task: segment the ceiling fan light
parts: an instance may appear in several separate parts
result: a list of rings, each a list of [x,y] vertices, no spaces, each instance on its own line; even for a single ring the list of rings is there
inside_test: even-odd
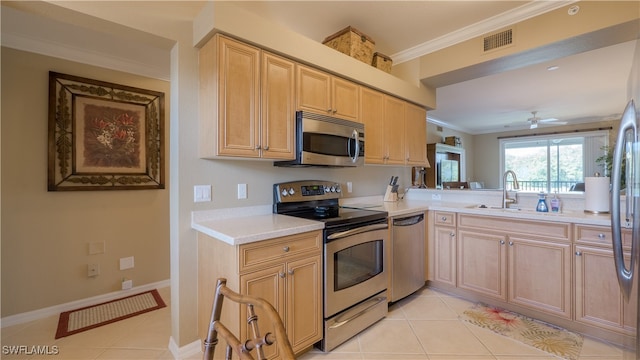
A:
[[[536,129],[538,126],[538,121],[534,119],[532,120],[531,121],[530,129]]]

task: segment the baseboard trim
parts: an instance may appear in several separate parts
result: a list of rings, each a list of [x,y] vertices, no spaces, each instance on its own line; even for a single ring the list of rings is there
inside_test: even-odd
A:
[[[166,287],[170,287],[170,279],[139,286],[133,288],[128,290],[122,290],[70,302],[45,308],[27,312],[4,317],[0,319],[0,328],[16,325],[44,318],[82,307],[89,306],[117,299],[125,295]]]
[[[178,347],[178,346],[175,342],[173,337],[170,337],[168,347],[174,358],[175,359],[180,359],[193,358],[194,356],[199,354],[202,355],[201,341],[197,340],[193,342],[182,347]]]

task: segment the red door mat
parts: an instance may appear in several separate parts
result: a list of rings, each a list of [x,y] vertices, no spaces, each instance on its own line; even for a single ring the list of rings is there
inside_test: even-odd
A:
[[[166,305],[157,290],[155,289],[146,292],[78,309],[61,313],[55,338],[57,339],[98,327],[131,317],[165,307]]]

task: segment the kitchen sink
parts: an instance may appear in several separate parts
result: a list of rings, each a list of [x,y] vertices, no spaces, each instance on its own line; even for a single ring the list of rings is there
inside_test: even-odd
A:
[[[562,215],[562,213],[546,212],[539,212],[534,209],[523,208],[515,207],[503,208],[499,206],[490,206],[482,204],[477,204],[473,205],[467,206],[467,208],[477,209],[481,209],[489,211],[515,212],[519,212],[526,213],[542,215],[551,215],[555,216],[558,215]]]

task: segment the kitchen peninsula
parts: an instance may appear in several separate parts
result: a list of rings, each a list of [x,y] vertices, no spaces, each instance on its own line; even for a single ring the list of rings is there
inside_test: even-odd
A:
[[[620,298],[612,263],[610,217],[606,214],[595,215],[582,211],[584,200],[581,193],[562,196],[563,208],[561,213],[539,213],[534,211],[537,194],[518,193],[520,210],[499,208],[502,191],[410,189],[403,200],[385,203],[380,196],[341,199],[341,205],[345,206],[387,211],[390,217],[423,211],[428,215],[425,252],[426,263],[425,272],[428,285],[473,301],[480,301],[505,308],[573,330],[614,342],[622,335],[629,336],[636,330],[625,323],[623,314],[634,309],[610,299]],[[321,224],[314,228],[313,221],[272,214],[269,206],[251,208],[251,213],[237,208],[235,218],[212,221],[216,211],[193,212],[192,228],[198,230],[199,251],[220,251],[222,247],[231,264],[226,261],[213,264],[205,254],[199,254],[201,273],[203,268],[213,269],[200,284],[201,311],[209,312],[210,302],[206,299],[214,273],[227,273],[236,278],[231,284],[246,291],[250,272],[270,280],[253,287],[253,291],[265,291],[281,308],[286,324],[297,321],[301,324],[309,324],[295,349],[297,353],[303,352],[321,337],[321,264]],[[308,281],[304,292],[297,292],[298,296],[305,295],[306,315],[293,314],[292,293],[285,285],[280,291],[289,295],[273,294],[273,282],[296,264],[303,264]],[[242,261],[252,252],[242,247],[259,251],[270,249],[275,251],[260,264],[248,264]],[[624,230],[625,252],[630,253],[630,232]],[[240,224],[250,222],[256,225],[234,227],[233,223]],[[297,250],[282,253],[284,247]],[[266,271],[271,265],[277,270]]]

